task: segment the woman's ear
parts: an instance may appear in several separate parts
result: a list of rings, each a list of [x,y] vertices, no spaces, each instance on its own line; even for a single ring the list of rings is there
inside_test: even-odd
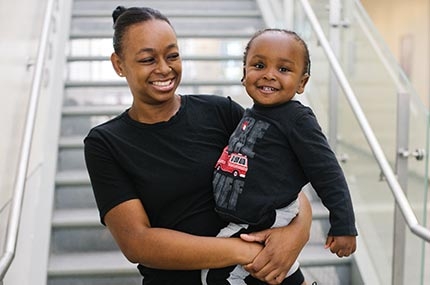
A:
[[[241,79],[241,82],[243,86],[244,86],[246,75],[246,70],[244,66],[243,69],[243,75]]]
[[[310,76],[308,73],[305,73],[302,77],[296,93],[298,94],[302,94],[304,92],[306,84],[308,83]]]
[[[111,62],[113,67],[115,71],[120,77],[124,76],[124,74],[122,66],[122,61],[120,57],[115,52],[111,54]]]

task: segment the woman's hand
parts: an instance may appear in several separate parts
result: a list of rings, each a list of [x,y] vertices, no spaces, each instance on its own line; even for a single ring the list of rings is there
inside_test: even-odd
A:
[[[306,244],[309,238],[312,219],[312,211],[308,200],[303,193],[300,196],[300,208],[299,215],[287,226],[278,228],[274,228],[255,233],[241,235],[241,238],[249,242],[256,242],[264,244],[264,248],[256,257],[253,262],[243,267],[253,276],[269,284],[280,284],[286,276],[289,270],[299,255],[301,251]]]

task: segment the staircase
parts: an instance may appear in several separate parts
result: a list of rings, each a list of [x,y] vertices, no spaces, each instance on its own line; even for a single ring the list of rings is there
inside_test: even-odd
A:
[[[112,48],[112,22],[111,13],[118,3],[127,7],[144,5],[158,9],[169,17],[177,33],[183,61],[183,77],[181,86],[178,92],[182,94],[199,93],[217,94],[231,97],[244,106],[249,106],[250,102],[240,83],[242,72],[242,57],[244,46],[253,33],[265,26],[255,1],[247,0],[203,0],[197,1],[185,0],[120,1],[100,0],[74,0],[69,44],[67,78],[64,90],[64,103],[56,182],[55,206],[52,224],[48,284],[53,285],[114,285],[141,284],[141,279],[135,265],[131,264],[124,258],[107,230],[100,223],[89,180],[86,172],[83,154],[83,139],[91,127],[105,121],[123,111],[131,103],[131,96],[124,80],[117,77],[112,68],[109,59]],[[352,258],[339,259],[322,248],[328,228],[328,217],[327,213],[312,190],[306,189],[313,204],[314,218],[312,228],[311,239],[299,258],[308,282],[317,281],[321,284],[351,284]]]

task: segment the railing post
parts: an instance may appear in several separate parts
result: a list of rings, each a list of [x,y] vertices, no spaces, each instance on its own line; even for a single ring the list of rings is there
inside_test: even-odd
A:
[[[338,84],[336,76],[330,67],[329,92],[329,97],[328,132],[328,140],[331,147],[336,153],[337,145],[338,121],[338,103],[339,91]],[[329,36],[330,44],[335,55],[339,60],[340,50],[340,36],[341,18],[342,8],[340,0],[330,0],[330,10],[329,14],[330,32]]]
[[[293,30],[294,26],[295,16],[295,0],[284,0],[283,3],[283,7],[284,13],[282,21],[285,25],[285,28],[291,30]]]
[[[397,136],[396,140],[397,144],[396,151],[397,149],[395,170],[398,181],[406,196],[407,195],[408,179],[409,127],[409,94],[403,91],[399,91],[397,97]],[[402,285],[404,280],[405,247],[406,243],[406,222],[396,202],[394,213],[393,251],[392,268],[392,285]]]

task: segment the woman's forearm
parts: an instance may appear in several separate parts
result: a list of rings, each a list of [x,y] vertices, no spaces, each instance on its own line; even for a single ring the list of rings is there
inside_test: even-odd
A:
[[[152,246],[140,246],[139,254],[134,261],[149,267],[155,268],[166,269],[190,270],[208,268],[218,268],[238,264],[246,264],[252,261],[262,248],[259,244],[245,242],[237,238],[222,238],[194,236],[180,232],[159,228],[151,228],[143,235],[142,244],[149,244]],[[134,246],[139,248],[138,243]]]
[[[162,269],[185,270],[190,270],[208,268],[216,268],[228,266],[236,264],[243,264],[250,263],[262,248],[261,244],[255,243],[249,243],[236,238],[221,238],[196,236],[181,232],[162,228],[152,228],[148,218],[139,200],[135,199],[124,202],[115,207],[106,214],[104,219],[107,226],[121,250],[128,260],[134,263],[139,263],[148,267]]]
[[[310,235],[310,230],[312,222],[312,209],[309,201],[305,194],[302,191],[299,195],[299,205],[300,203],[299,213],[297,217],[293,219],[291,223],[290,224],[297,232],[299,236],[298,239],[302,241],[303,241],[303,246],[308,242]]]

